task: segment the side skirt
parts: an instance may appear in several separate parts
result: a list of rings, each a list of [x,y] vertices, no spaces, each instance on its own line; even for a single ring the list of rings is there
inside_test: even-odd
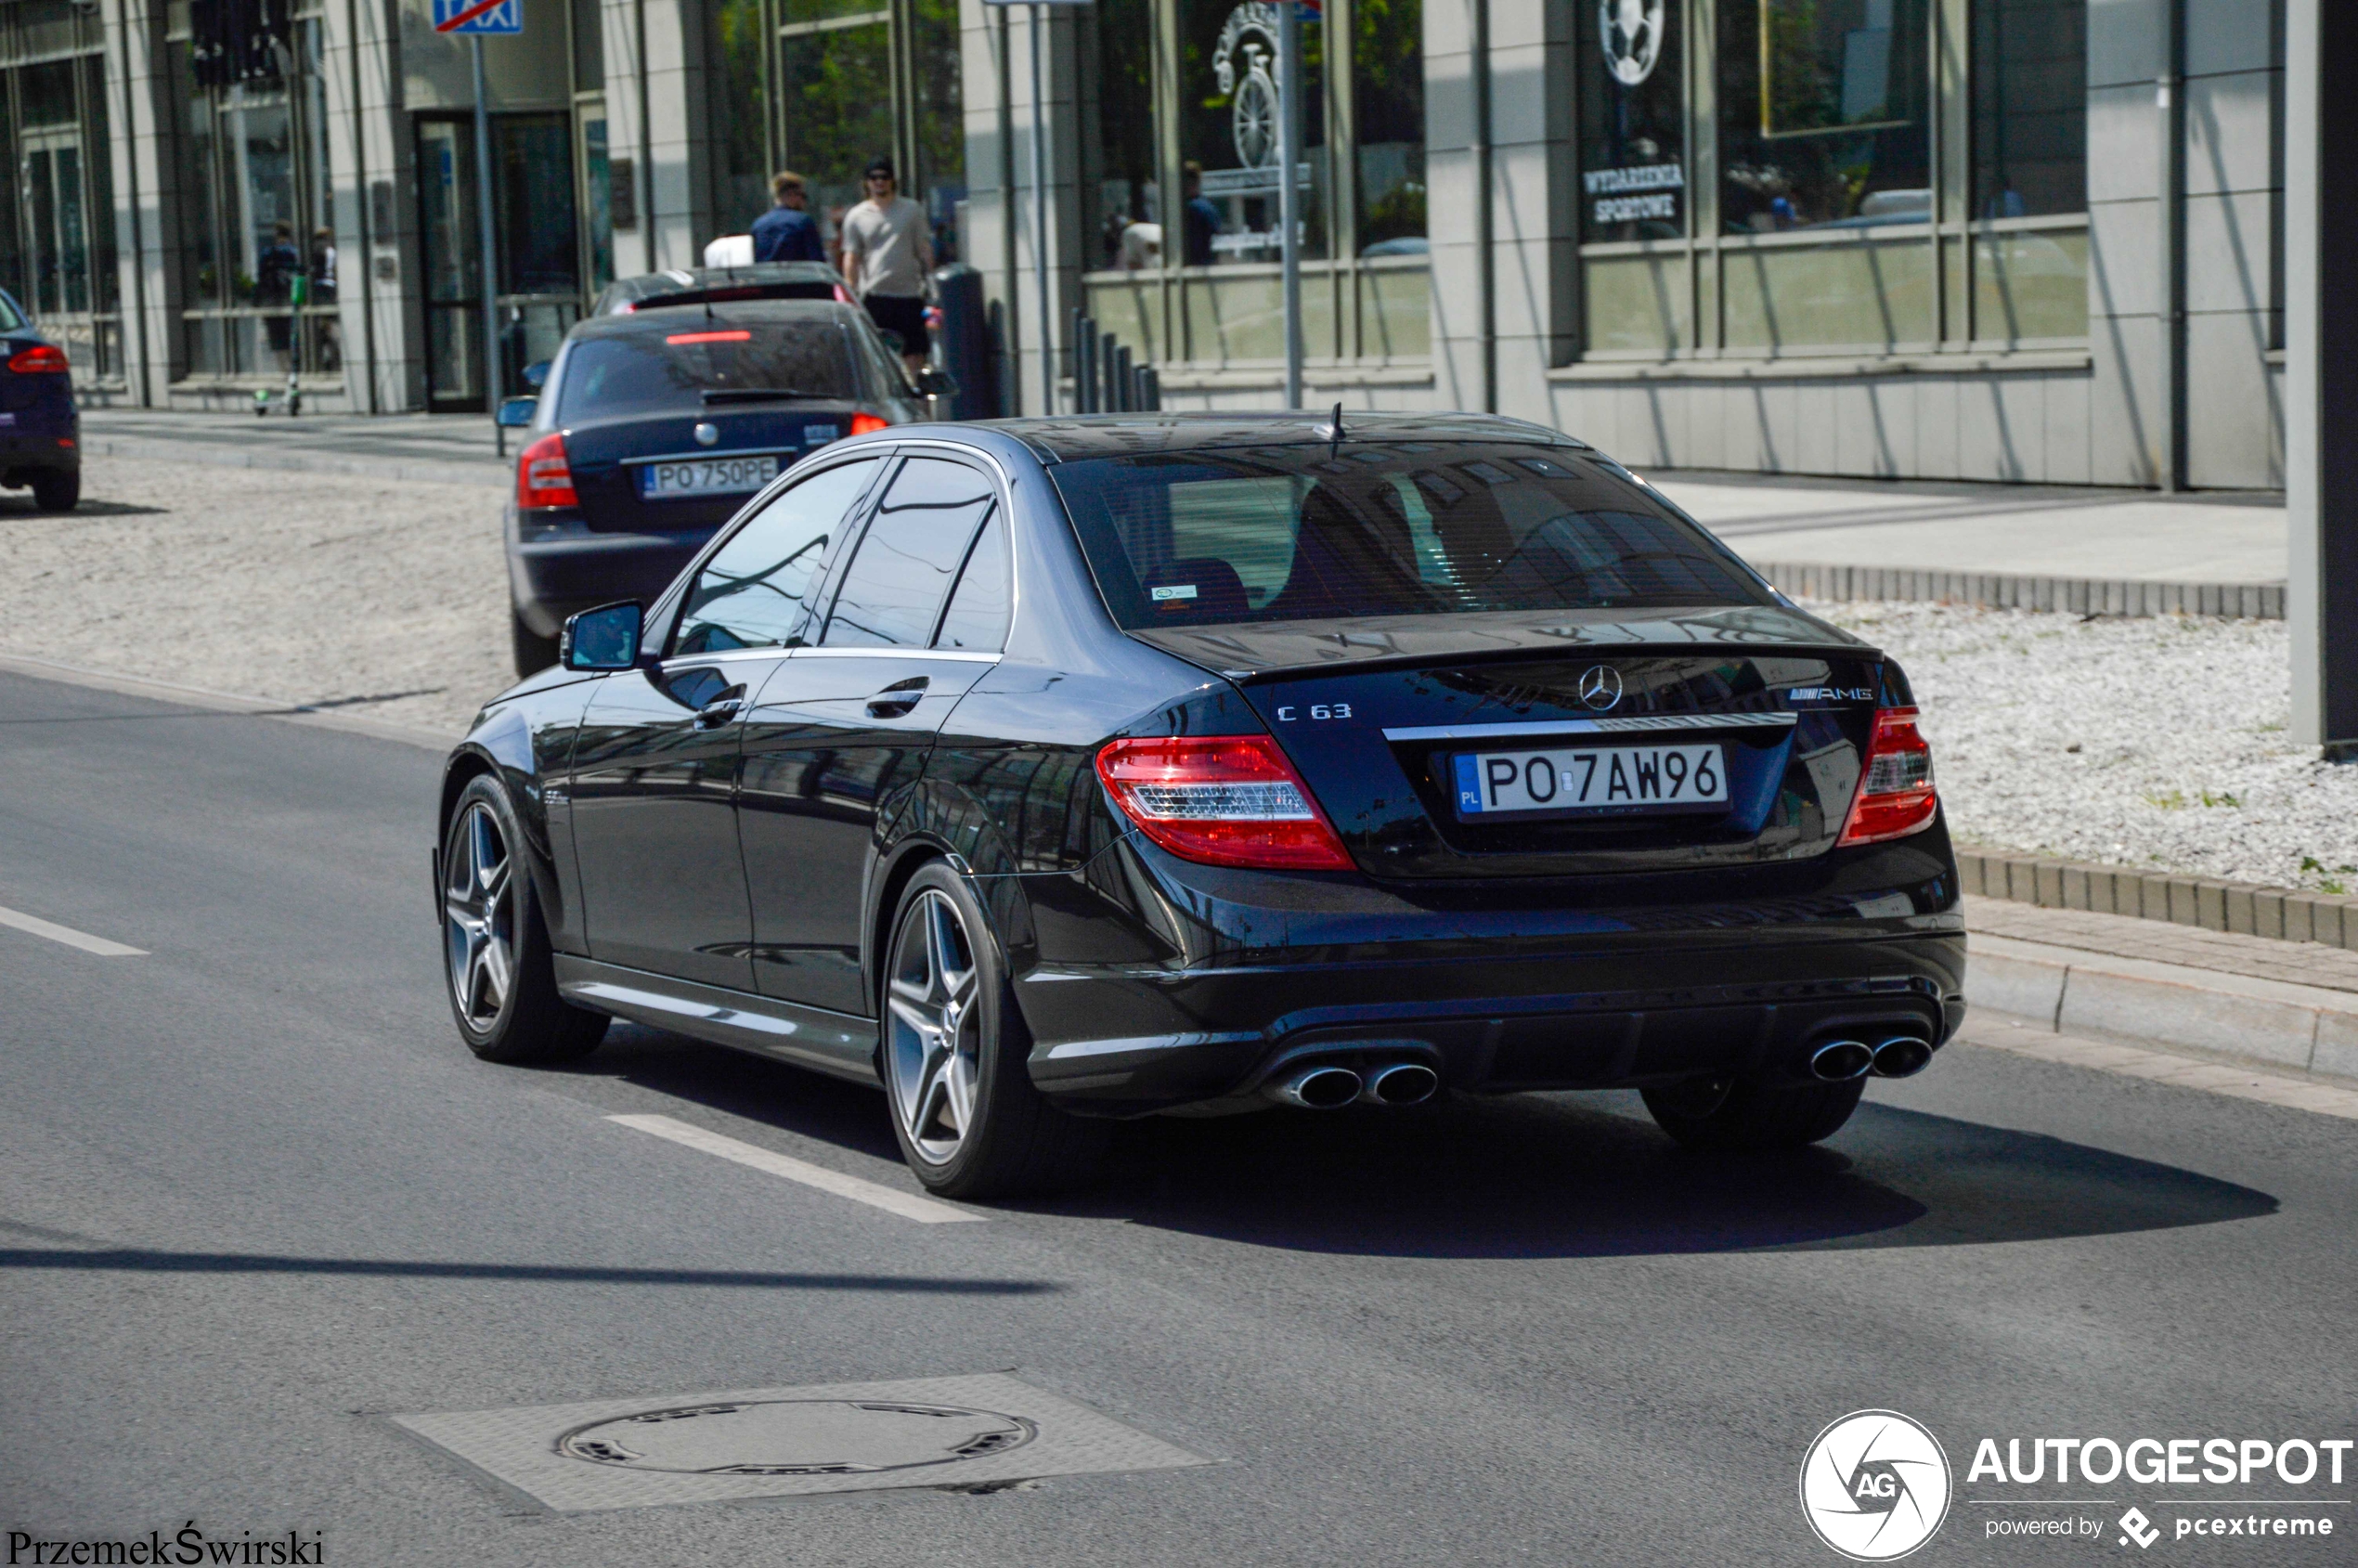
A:
[[[703,985],[562,953],[552,954],[560,994],[574,1004],[824,1072],[874,1087],[881,1087],[874,1064],[879,1031],[872,1020],[767,997]]]

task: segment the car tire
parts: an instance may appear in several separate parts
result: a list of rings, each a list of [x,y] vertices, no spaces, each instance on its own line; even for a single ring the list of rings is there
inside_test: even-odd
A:
[[[1739,1080],[1721,1088],[1718,1084],[1700,1082],[1645,1089],[1640,1093],[1651,1115],[1662,1130],[1683,1146],[1697,1150],[1754,1152],[1799,1147],[1828,1138],[1845,1125],[1861,1099],[1864,1080],[1774,1087]]]
[[[611,1022],[607,1016],[572,1006],[562,999],[554,979],[552,952],[533,880],[521,851],[525,837],[507,793],[494,775],[476,776],[463,788],[446,825],[438,877],[447,992],[461,1037],[478,1058],[507,1065],[548,1065],[576,1060],[596,1048]]]
[[[31,486],[36,508],[44,512],[66,512],[73,511],[78,504],[81,491],[81,474],[78,468],[70,470],[48,469],[36,471],[31,477]]]
[[[945,861],[922,866],[905,888],[888,930],[880,985],[880,1066],[897,1138],[910,1168],[930,1193],[955,1199],[1004,1198],[1068,1188],[1087,1180],[1104,1151],[1107,1125],[1059,1110],[1033,1085],[1027,1067],[1031,1040],[1006,975],[1004,960],[978,899]]]
[[[519,679],[528,678],[558,663],[559,642],[555,637],[544,637],[535,631],[512,606],[512,641],[515,671]]]

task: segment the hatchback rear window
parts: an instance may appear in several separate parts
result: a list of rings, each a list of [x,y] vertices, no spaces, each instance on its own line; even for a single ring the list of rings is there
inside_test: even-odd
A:
[[[784,321],[733,321],[685,311],[657,316],[626,332],[585,337],[573,343],[564,370],[558,422],[667,412],[694,412],[700,408],[797,396],[860,400],[865,394],[846,330],[833,318]]]
[[[1289,447],[1082,460],[1051,468],[1113,617],[1125,628],[1472,612],[1767,603],[1768,590],[1715,540],[1611,468],[1559,447],[1419,443]]]

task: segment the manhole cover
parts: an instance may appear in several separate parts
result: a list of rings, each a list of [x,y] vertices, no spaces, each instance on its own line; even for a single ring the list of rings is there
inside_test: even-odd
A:
[[[1210,1460],[1002,1372],[949,1377],[798,1386],[713,1389],[545,1406],[395,1416],[395,1422],[499,1484],[557,1510],[613,1509],[867,1490],[985,1485],[1031,1478],[1185,1467]]]
[[[637,1470],[685,1474],[784,1476],[862,1474],[947,1464],[1000,1454],[1032,1442],[1038,1429],[1024,1418],[957,1406],[849,1400],[806,1399],[696,1405],[642,1412],[578,1427],[558,1439],[557,1452],[577,1459]]]

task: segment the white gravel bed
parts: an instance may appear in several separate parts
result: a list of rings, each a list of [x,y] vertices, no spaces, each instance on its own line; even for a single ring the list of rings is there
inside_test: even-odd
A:
[[[499,488],[94,457],[84,463],[82,510],[64,516],[38,513],[22,493],[0,492],[0,651],[295,703],[332,703],[353,713],[459,734],[484,700],[512,682]]]
[[[2289,740],[2289,650],[2285,622],[2185,617],[2081,620],[2078,616],[1897,603],[1818,603],[1810,610],[1879,644],[1900,660],[1919,697],[1941,793],[1956,836],[1974,845],[2132,867],[2332,892],[2358,891],[2358,765],[2331,765]]]

